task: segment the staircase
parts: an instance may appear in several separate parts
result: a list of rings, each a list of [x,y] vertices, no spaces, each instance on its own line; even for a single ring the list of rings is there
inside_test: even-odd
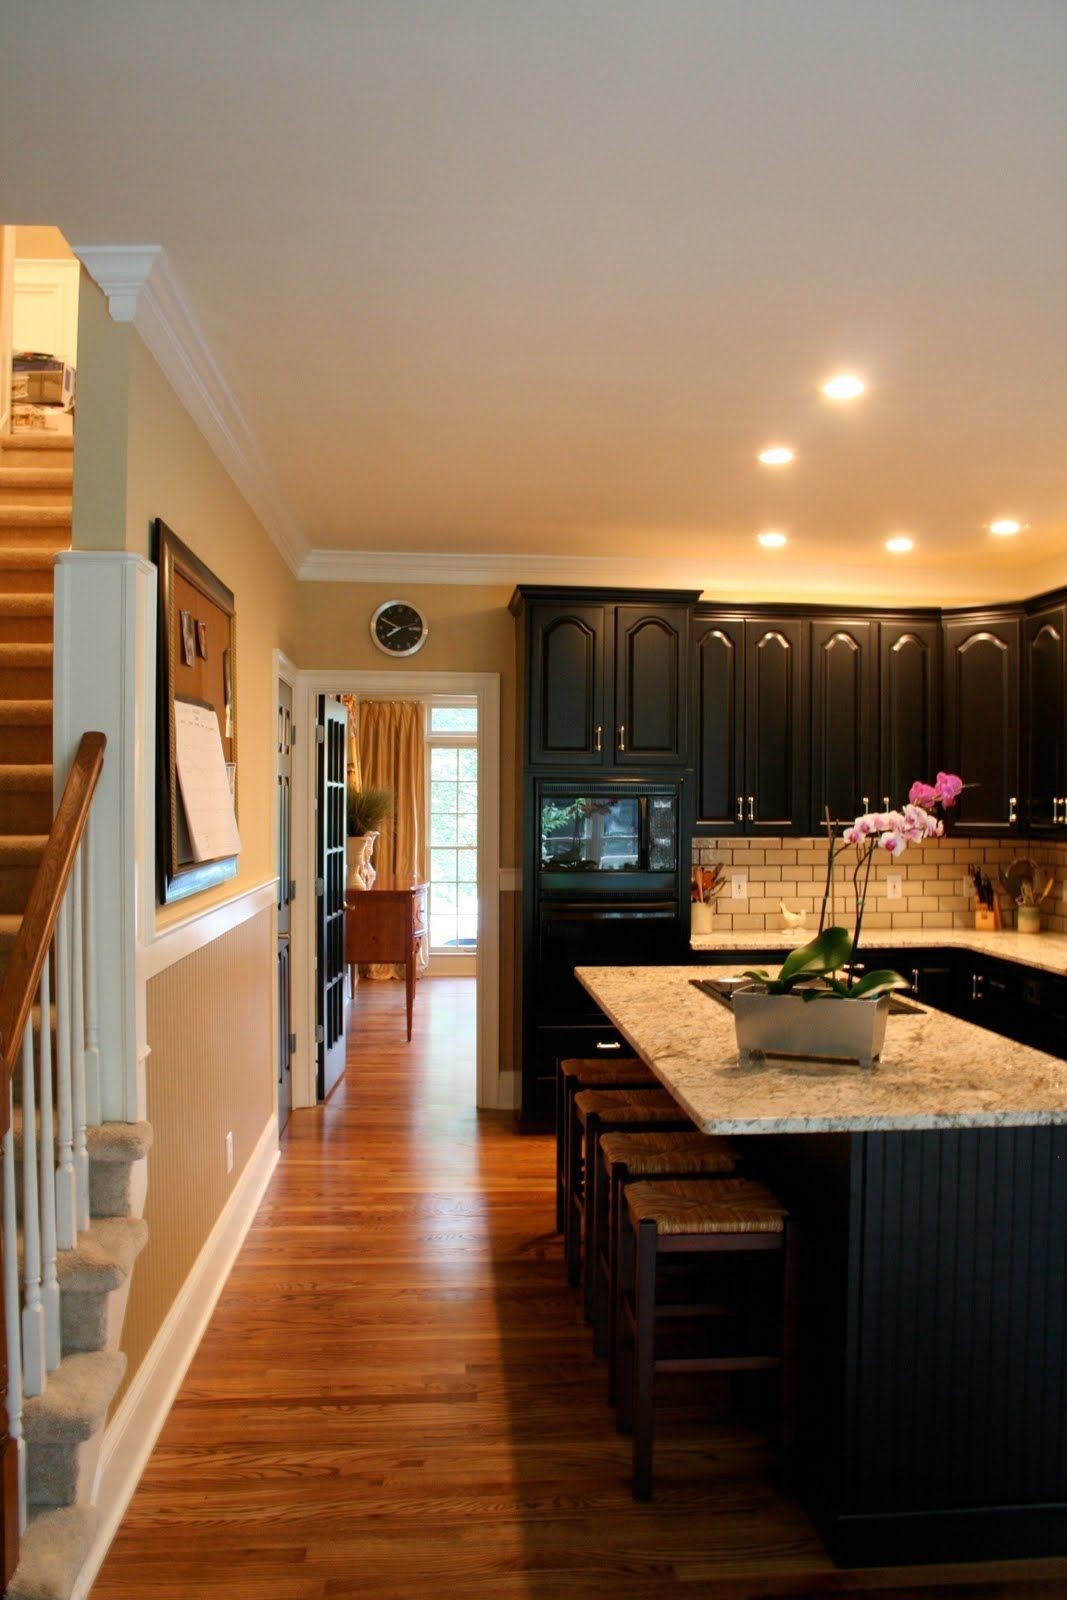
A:
[[[131,1206],[133,1166],[147,1155],[152,1136],[148,1124],[111,1124],[85,1128],[82,1173],[78,1227],[71,1246],[54,1252],[59,1315],[55,1349],[38,1393],[21,1398],[22,1467],[27,1523],[20,1542],[18,1568],[5,1593],[13,1600],[69,1600],[97,1528],[91,1497],[106,1415],[126,1369],[118,1345],[130,1275],[148,1230]],[[56,553],[71,546],[72,440],[48,434],[0,436],[0,981],[5,974],[52,824],[53,567]],[[60,1033],[67,1032],[67,1058],[74,1029],[57,1026],[57,1011],[46,992],[31,1012],[37,1087],[22,1110],[24,1062],[14,1067],[15,1107],[5,1183],[9,1197],[13,1170],[19,1282],[23,1277],[27,1248],[22,1226],[25,1134],[31,1134],[31,1170],[40,1170],[41,1192],[61,1184]],[[76,899],[56,935],[55,972],[79,922]],[[23,1310],[22,1342],[27,1391],[34,1387],[25,1318],[33,1313]],[[49,1150],[41,1162],[42,1098],[46,1089]],[[46,1224],[33,1229],[33,1251],[47,1259]],[[17,1437],[19,1396],[13,1407],[9,1390],[8,1408]],[[43,1292],[23,1287],[21,1305]],[[65,1161],[72,1160],[69,1127]]]
[[[44,433],[23,433],[0,437],[0,974],[13,941],[52,819],[52,760],[53,569],[56,552],[70,547],[73,439]]]

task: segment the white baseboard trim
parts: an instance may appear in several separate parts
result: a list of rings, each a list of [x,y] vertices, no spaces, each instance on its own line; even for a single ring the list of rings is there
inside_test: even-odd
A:
[[[496,1106],[496,1110],[509,1111],[518,1109],[520,1102],[520,1073],[513,1071],[504,1071],[499,1074]]]
[[[76,1583],[71,1600],[85,1600],[106,1555],[209,1320],[279,1158],[277,1118],[272,1114],[249,1160],[111,1422],[106,1429],[98,1469],[95,1500],[100,1516],[98,1532]]]

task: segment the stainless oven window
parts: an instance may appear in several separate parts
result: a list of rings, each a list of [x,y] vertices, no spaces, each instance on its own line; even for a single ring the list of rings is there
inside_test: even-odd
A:
[[[554,871],[595,872],[616,872],[636,869],[641,865],[641,806],[638,796],[585,796],[556,795],[541,797],[541,868]]]

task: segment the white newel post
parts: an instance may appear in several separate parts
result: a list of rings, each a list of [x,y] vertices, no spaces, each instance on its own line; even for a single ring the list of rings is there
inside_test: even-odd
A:
[[[156,567],[128,552],[71,551],[58,555],[55,578],[55,678],[54,749],[56,798],[61,792],[80,738],[85,731],[101,731],[108,737],[102,774],[93,809],[91,845],[83,850],[84,869],[73,895],[71,945],[86,937],[86,992],[72,1055],[85,1055],[89,1119],[134,1121],[145,1119],[145,1059],[144,1008],[137,986],[137,940],[149,937],[154,909],[154,795],[156,616]],[[79,1160],[77,1120],[80,1107],[74,1107],[74,1163],[76,1178]]]

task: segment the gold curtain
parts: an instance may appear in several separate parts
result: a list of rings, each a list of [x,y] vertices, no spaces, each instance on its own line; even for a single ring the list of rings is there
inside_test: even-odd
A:
[[[353,786],[358,788],[362,786],[357,734],[359,701],[356,695],[340,694],[338,698],[348,711],[348,727],[346,773],[347,779]]]
[[[427,865],[425,831],[425,709],[421,702],[391,701],[359,701],[356,741],[359,779],[363,786],[389,788],[394,796],[392,813],[383,820],[373,860],[378,873],[388,879],[425,879]],[[375,977],[404,977],[404,968],[385,963],[360,969],[363,975]]]

